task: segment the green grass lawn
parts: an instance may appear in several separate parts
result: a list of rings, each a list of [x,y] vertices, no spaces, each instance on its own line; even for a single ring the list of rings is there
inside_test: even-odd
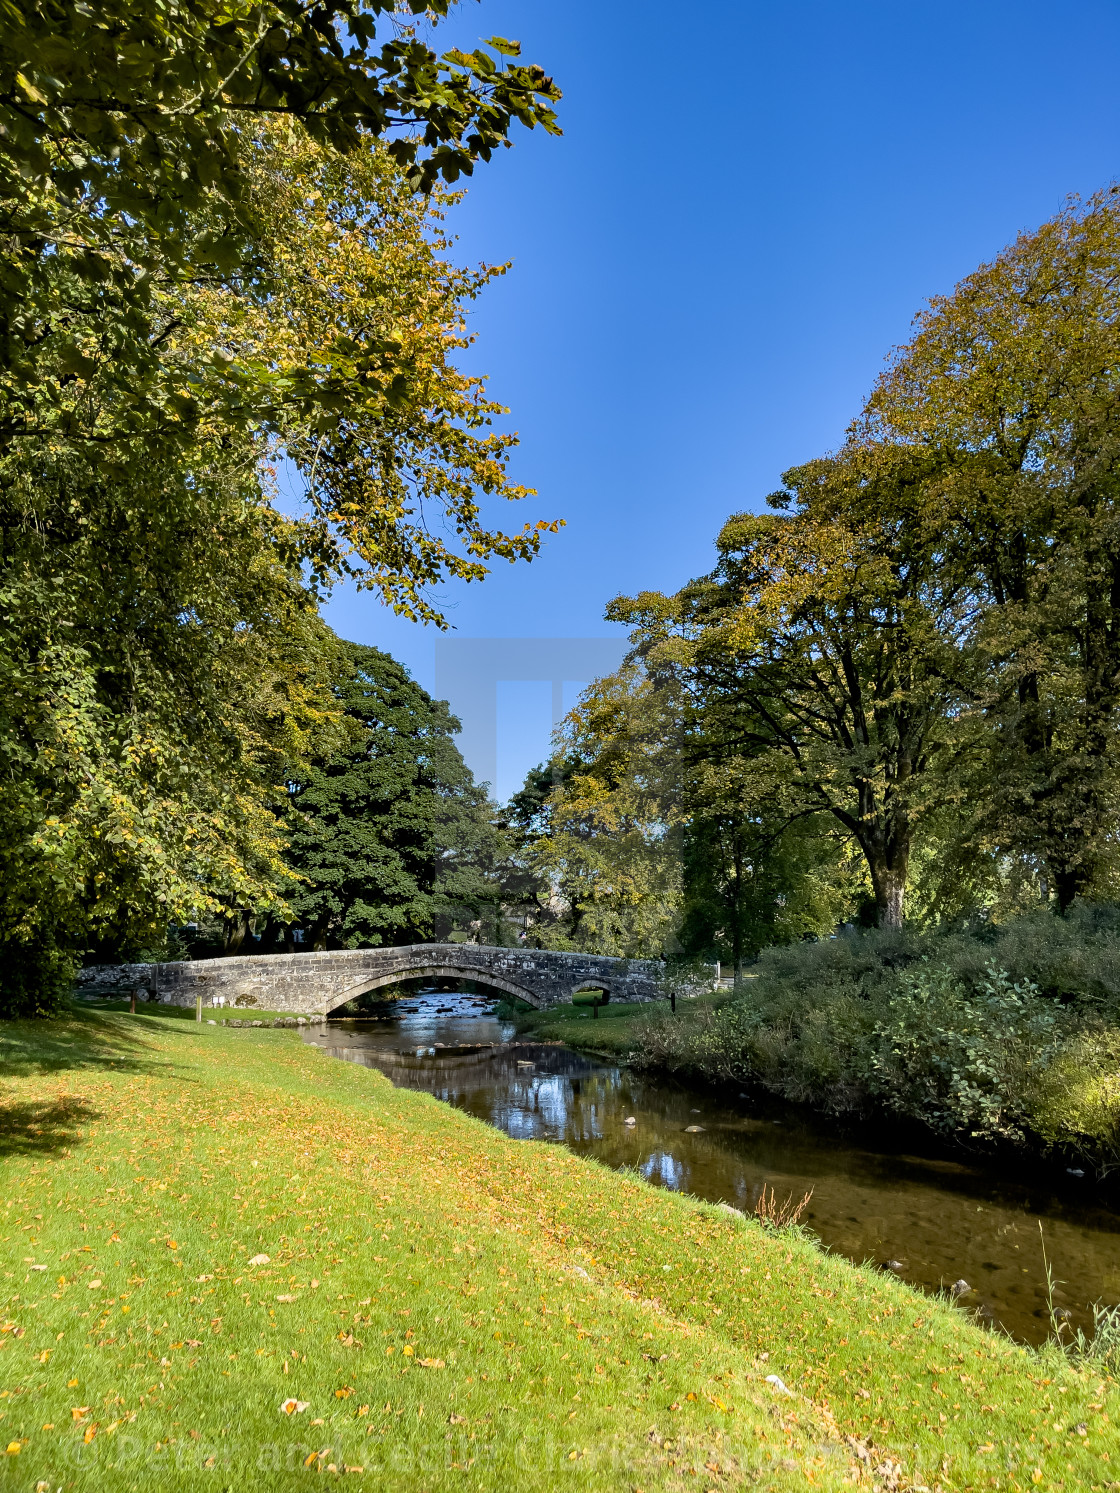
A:
[[[525,1011],[516,1017],[520,1037],[547,1041],[562,1041],[581,1050],[616,1056],[626,1055],[637,1048],[640,1028],[653,1017],[671,1012],[669,1000],[644,1003],[610,1002],[600,1006],[596,1018],[590,1004],[568,1004],[549,1008],[543,1011]],[[678,1000],[678,1012],[727,999],[727,991],[722,991],[689,1000]]]
[[[1112,1382],[1010,1345],[891,1278],[824,1255],[803,1238],[779,1234],[540,1143],[519,1143],[426,1095],[395,1089],[376,1071],[334,1061],[285,1030],[215,1028],[164,1016],[80,1012],[53,1022],[2,1026],[3,1312],[0,1328],[0,1486],[16,1489],[292,1489],[321,1476],[413,1490],[830,1488],[1105,1488],[1120,1478],[1119,1397]]]

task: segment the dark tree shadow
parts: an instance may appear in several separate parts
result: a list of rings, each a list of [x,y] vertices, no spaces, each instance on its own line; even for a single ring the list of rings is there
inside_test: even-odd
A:
[[[71,1008],[56,1016],[37,1020],[0,1021],[0,1084],[5,1079],[72,1071],[112,1069],[117,1072],[151,1071],[166,1066],[166,1062],[144,1038],[143,1029],[148,1024],[131,1017],[115,1018]]]
[[[36,1154],[56,1151],[82,1143],[81,1127],[99,1118],[100,1113],[79,1096],[63,1096],[57,1100],[20,1102],[0,1105],[0,1156]]]

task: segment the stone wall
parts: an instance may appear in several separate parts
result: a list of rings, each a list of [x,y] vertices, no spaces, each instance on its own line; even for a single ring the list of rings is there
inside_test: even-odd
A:
[[[460,944],[426,944],[414,946],[276,955],[257,955],[163,964],[139,964],[89,967],[80,972],[79,987],[107,992],[152,992],[159,1001],[193,1007],[200,995],[206,1008],[219,1006],[321,1016],[361,993],[411,977],[457,976],[474,980],[542,1009],[569,1001],[579,988],[598,987],[606,990],[612,1001],[647,1001],[655,998],[660,965],[654,961],[623,961],[602,956]]]

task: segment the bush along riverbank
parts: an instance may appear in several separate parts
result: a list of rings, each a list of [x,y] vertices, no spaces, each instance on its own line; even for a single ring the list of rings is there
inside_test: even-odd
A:
[[[776,1094],[832,1113],[893,1113],[920,1122],[936,1133],[973,1146],[1010,1146],[1106,1173],[1120,1165],[1120,908],[1079,906],[1063,919],[1041,912],[1001,926],[985,924],[959,932],[868,931],[766,951],[729,1000],[651,1016],[634,1027],[634,1061],[713,1079],[756,1083]]]
[[[54,1021],[0,1027],[5,1298],[0,1326],[0,1487],[88,1490],[216,1487],[296,1488],[318,1473],[366,1486],[502,1490],[708,1488],[954,1490],[1112,1487],[1120,1462],[1120,1394],[1110,1361],[1019,1348],[885,1274],[826,1255],[795,1231],[774,1229],[539,1143],[521,1143],[426,1095],[393,1088],[379,1072],[334,1061],[285,1030],[209,1028],[165,1017],[82,1012]]]

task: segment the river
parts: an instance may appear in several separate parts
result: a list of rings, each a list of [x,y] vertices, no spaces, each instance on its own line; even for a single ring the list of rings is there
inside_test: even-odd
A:
[[[392,1016],[335,1020],[304,1029],[304,1037],[337,1058],[379,1068],[397,1085],[430,1093],[518,1138],[558,1142],[610,1165],[635,1167],[652,1183],[752,1212],[764,1187],[781,1199],[813,1193],[801,1220],[828,1249],[856,1261],[871,1261],[928,1292],[967,1282],[958,1304],[1023,1341],[1039,1343],[1048,1335],[1048,1311],[1039,1222],[1056,1284],[1053,1301],[1074,1328],[1092,1329],[1092,1303],[1120,1301],[1120,1213],[1105,1204],[1094,1181],[1031,1168],[1015,1172],[914,1140],[848,1126],[763,1096],[688,1084],[552,1045],[513,1043],[514,1031],[485,996],[422,990],[394,1003]]]

